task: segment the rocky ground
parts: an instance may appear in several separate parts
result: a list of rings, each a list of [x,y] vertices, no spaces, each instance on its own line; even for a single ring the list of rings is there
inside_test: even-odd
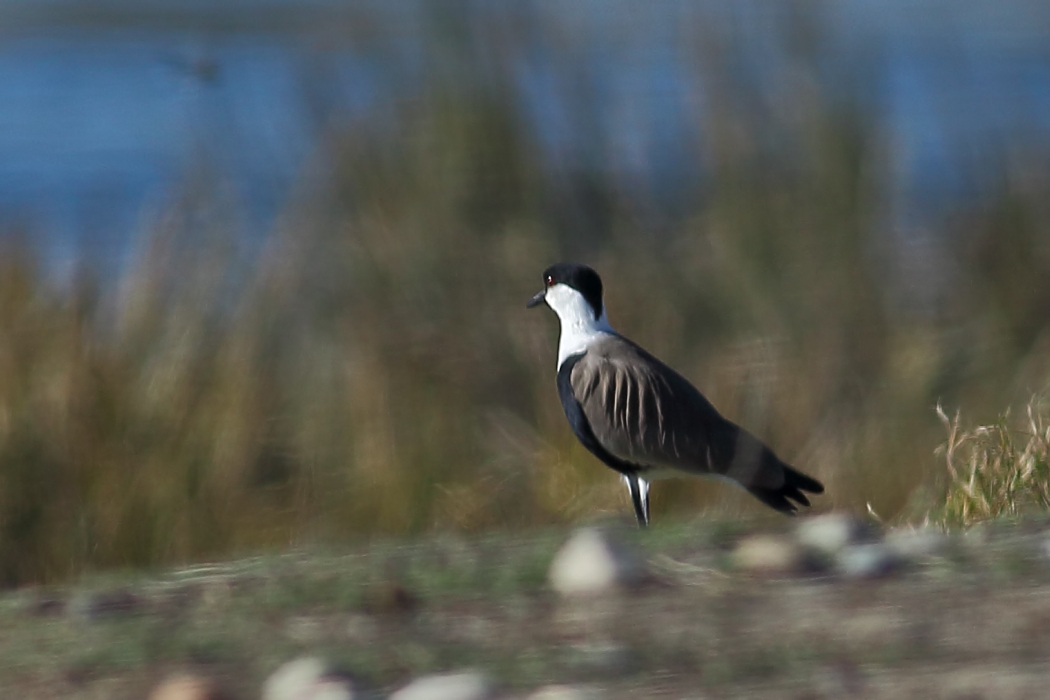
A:
[[[415,542],[373,544],[346,552],[312,550],[147,575],[91,577],[71,587],[12,591],[0,597],[0,698],[153,698],[157,700],[393,698],[397,700],[496,698],[1042,698],[1050,685],[1050,520],[991,524],[949,537],[926,529],[883,530],[844,516],[794,520],[660,525],[645,533],[615,526],[469,538],[439,536]]]

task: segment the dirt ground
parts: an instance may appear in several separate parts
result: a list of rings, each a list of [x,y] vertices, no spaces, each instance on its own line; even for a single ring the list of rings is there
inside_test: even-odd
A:
[[[159,679],[180,670],[218,678],[235,698],[258,698],[263,680],[282,663],[302,655],[319,655],[346,669],[381,696],[423,673],[475,668],[496,680],[506,697],[523,697],[546,683],[586,684],[610,698],[1041,698],[1050,696],[1050,521],[1032,520],[986,526],[951,536],[947,546],[882,576],[854,579],[828,572],[757,576],[732,569],[729,552],[748,531],[770,531],[770,524],[680,523],[622,535],[648,559],[655,577],[638,590],[564,601],[550,591],[545,578],[552,557],[570,529],[464,538],[443,535],[415,541],[362,544],[342,551],[314,549],[157,573],[93,576],[68,587],[11,591],[0,598],[0,698],[144,698]]]

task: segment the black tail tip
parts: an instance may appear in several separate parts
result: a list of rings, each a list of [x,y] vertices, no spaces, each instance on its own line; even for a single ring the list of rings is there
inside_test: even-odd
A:
[[[816,494],[820,494],[824,493],[824,486],[818,481],[802,473],[792,469],[785,469],[785,484],[805,492]]]
[[[756,487],[748,489],[757,499],[779,512],[790,515],[796,514],[799,506],[810,506],[810,501],[803,492],[818,494],[824,493],[824,486],[818,481],[790,467],[784,465],[784,483],[779,489],[772,489]]]

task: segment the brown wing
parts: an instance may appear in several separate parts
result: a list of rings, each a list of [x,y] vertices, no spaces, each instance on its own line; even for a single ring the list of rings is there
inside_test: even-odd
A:
[[[611,454],[625,461],[653,468],[670,468],[697,474],[707,473],[728,477],[747,487],[780,488],[785,478],[775,457],[776,468],[770,468],[764,453],[770,452],[761,442],[722,416],[688,381],[641,348],[621,336],[612,336],[592,345],[572,370],[571,381],[573,391],[598,442]]]

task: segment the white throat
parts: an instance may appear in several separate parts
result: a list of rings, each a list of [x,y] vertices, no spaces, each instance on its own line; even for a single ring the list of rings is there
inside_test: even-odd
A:
[[[560,283],[549,288],[544,297],[546,302],[559,317],[561,328],[559,344],[558,363],[559,369],[567,358],[585,351],[591,344],[604,337],[615,334],[607,319],[604,309],[599,317],[595,318],[594,310],[578,290]]]

